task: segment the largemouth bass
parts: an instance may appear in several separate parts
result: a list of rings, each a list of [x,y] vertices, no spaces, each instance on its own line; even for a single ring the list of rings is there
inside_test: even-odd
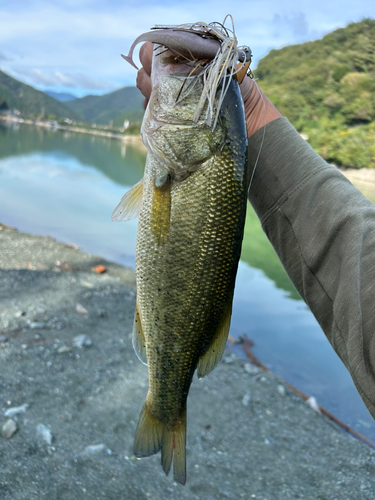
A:
[[[202,98],[206,91],[207,73],[194,70],[194,66],[180,64],[181,60],[160,48],[154,53],[152,72],[152,91],[142,127],[143,139],[148,149],[144,178],[125,195],[114,213],[114,220],[126,220],[139,214],[136,251],[137,300],[133,336],[133,345],[140,359],[148,365],[149,389],[135,436],[134,452],[137,457],[145,457],[160,452],[163,470],[168,474],[173,461],[174,481],[186,483],[186,402],[194,371],[201,378],[212,371],[222,357],[229,331],[234,288],[243,235],[249,179],[247,164],[247,139],[243,105],[237,81],[227,71],[218,78],[212,100]]]

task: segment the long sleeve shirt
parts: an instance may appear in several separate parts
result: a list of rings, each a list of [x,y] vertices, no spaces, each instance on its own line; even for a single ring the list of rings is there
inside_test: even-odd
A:
[[[316,318],[332,346],[349,371],[360,394],[371,414],[375,419],[375,206],[354,187],[336,168],[327,164],[301,137],[285,118],[280,118],[267,124],[249,138],[249,164],[252,172],[256,166],[249,192],[249,199],[257,214],[264,230],[292,281]]]

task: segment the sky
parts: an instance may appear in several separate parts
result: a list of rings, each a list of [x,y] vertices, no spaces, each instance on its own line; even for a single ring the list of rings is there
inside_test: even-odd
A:
[[[254,55],[253,66],[272,49],[316,39],[337,28],[346,26],[350,22],[356,22],[366,17],[375,18],[374,0],[319,0],[300,2],[289,0],[239,0],[235,1],[211,0],[184,1],[168,0],[158,2],[130,0],[57,0],[52,1],[34,0],[0,0],[0,69],[13,77],[38,89],[69,93],[79,97],[89,94],[102,95],[127,85],[135,85],[136,71],[119,56],[127,52],[133,40],[156,24],[177,24],[200,21],[208,22],[217,21],[222,22],[227,14],[232,14],[239,45],[250,45]]]

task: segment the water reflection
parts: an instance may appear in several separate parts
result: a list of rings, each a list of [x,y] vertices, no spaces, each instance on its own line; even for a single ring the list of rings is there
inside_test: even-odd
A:
[[[30,126],[6,127],[0,123],[0,221],[28,232],[51,235],[62,241],[75,243],[85,250],[123,264],[134,266],[136,220],[125,224],[111,223],[110,219],[112,211],[126,190],[142,177],[145,160],[145,153],[136,147],[108,138],[35,128]],[[246,223],[243,247],[236,286],[231,334],[235,337],[245,333],[255,341],[255,354],[276,372],[308,394],[316,396],[319,402],[342,419],[370,438],[375,439],[375,425],[359,397],[349,376],[305,304],[300,299],[267,239],[253,210],[249,207]]]
[[[0,159],[15,156],[39,152],[52,152],[69,156],[74,158],[84,165],[96,168],[116,183],[125,186],[130,186],[136,183],[142,177],[145,161],[145,154],[143,150],[131,145],[127,146],[119,140],[98,136],[62,131],[53,131],[39,127],[35,127],[24,125],[12,124],[12,126],[0,125]],[[125,166],[131,164],[131,169]]]
[[[48,129],[25,126],[16,126],[0,127],[0,158],[13,157],[37,152],[52,153],[56,157],[68,159],[70,157],[75,158],[81,164],[96,168],[115,183],[128,188],[140,180],[142,176],[146,157],[144,151],[136,147],[124,143],[116,139],[111,139],[99,136],[80,134],[67,131],[59,131],[54,132]],[[249,206],[246,220],[244,241],[241,258],[251,266],[262,270],[280,288],[286,291],[290,297],[298,300],[299,296],[284,270],[272,247],[268,241],[253,210]]]

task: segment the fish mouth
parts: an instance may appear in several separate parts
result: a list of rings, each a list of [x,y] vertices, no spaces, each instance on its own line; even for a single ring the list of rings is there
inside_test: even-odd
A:
[[[251,61],[252,53],[250,47],[238,45],[232,16],[228,15],[222,23],[213,22],[208,24],[200,22],[169,26],[156,25],[150,32],[143,33],[133,43],[127,56],[121,55],[125,60],[138,69],[133,60],[133,52],[136,45],[143,41],[148,41],[158,45],[157,49],[164,48],[172,53],[175,63],[192,64],[196,66],[189,75],[189,77],[203,75],[205,81],[201,99],[195,111],[194,122],[198,121],[207,103],[209,112],[206,116],[206,123],[214,130],[218,121],[220,109],[226,93],[229,89],[230,79],[223,86],[215,109],[216,93],[225,76],[234,77],[239,72],[239,83],[243,79]],[[228,17],[231,21],[232,29],[226,28],[225,23]],[[158,52],[163,55],[163,49]]]

